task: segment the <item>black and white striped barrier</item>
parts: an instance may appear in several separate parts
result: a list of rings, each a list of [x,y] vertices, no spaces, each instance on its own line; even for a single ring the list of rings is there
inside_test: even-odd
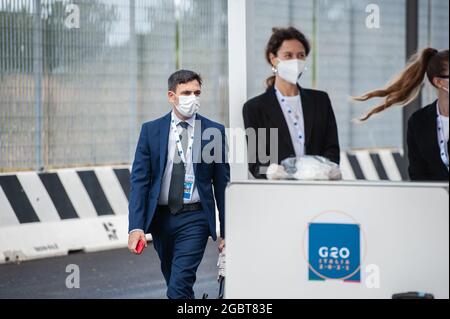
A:
[[[127,244],[129,178],[130,172],[129,167],[114,168],[106,167],[99,167],[91,169],[66,169],[45,173],[26,172],[10,175],[4,174],[0,175],[0,263],[11,262],[51,256],[64,255],[77,250],[92,251],[123,247]]]
[[[0,175],[0,263],[19,261],[52,256],[65,255],[73,251],[93,251],[125,247],[127,243],[128,213],[128,199],[130,187],[130,167],[101,167],[85,169],[65,169],[44,173],[28,172]],[[405,161],[401,152],[388,150],[378,150],[374,151],[362,150],[341,153],[341,168],[344,180],[385,180],[398,181],[407,180]]]
[[[407,164],[402,151],[396,150],[383,149],[379,150],[358,150],[345,152],[341,153],[341,161],[340,166],[344,180],[395,181],[406,181],[409,179],[407,169]]]

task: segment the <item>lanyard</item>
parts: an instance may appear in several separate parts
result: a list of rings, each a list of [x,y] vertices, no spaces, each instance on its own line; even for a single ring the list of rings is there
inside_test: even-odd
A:
[[[172,129],[174,133],[175,137],[176,144],[179,156],[186,167],[187,163],[186,159],[187,157],[188,159],[192,152],[192,148],[194,140],[194,136],[192,133],[191,137],[188,142],[188,145],[186,153],[186,157],[185,154],[183,150],[179,132],[178,131],[176,123],[175,125],[175,120],[172,120],[171,123]],[[195,120],[193,125],[195,128]],[[194,129],[192,129],[192,132],[194,132]]]
[[[449,169],[449,159],[448,150],[445,146],[446,139],[444,135],[444,125],[443,125],[439,110],[439,106],[437,106],[437,120],[438,136],[438,140],[440,151],[441,158],[443,162],[446,166],[448,171]]]
[[[284,97],[282,97],[280,92],[276,89],[277,92],[281,98],[280,101],[283,105],[288,111],[289,116],[291,119],[292,123],[293,123],[296,130],[296,134],[297,138],[301,141],[299,142],[304,145],[305,141],[303,134],[303,131],[300,124],[300,118],[297,119],[294,115],[294,111],[293,110],[287,103],[283,101],[284,99]]]

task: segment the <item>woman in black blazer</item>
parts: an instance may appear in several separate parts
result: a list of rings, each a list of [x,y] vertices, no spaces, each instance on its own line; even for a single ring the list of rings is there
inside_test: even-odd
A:
[[[387,88],[374,91],[354,99],[361,101],[365,101],[375,97],[385,97],[384,102],[367,113],[361,120],[365,121],[373,115],[381,112],[394,105],[406,105],[418,96],[426,75],[430,82],[437,90],[438,100],[416,112],[409,118],[407,137],[409,165],[409,174],[412,181],[449,181],[449,159],[448,152],[449,130],[449,70],[448,66],[449,60],[449,50],[439,52],[435,49],[428,48],[413,57],[406,68]]]
[[[305,68],[305,61],[310,52],[310,43],[301,32],[291,27],[286,29],[274,29],[266,50],[266,58],[272,67],[274,75],[267,80],[267,89],[265,93],[250,100],[243,107],[244,124],[247,132],[249,170],[254,177],[260,179],[266,178],[266,168],[273,163],[280,164],[285,158],[307,155],[319,155],[325,157],[338,164],[340,159],[340,153],[336,121],[330,100],[327,93],[319,91],[302,88],[297,83]],[[279,132],[277,139],[273,141],[275,134],[271,134],[271,129],[275,129]]]
[[[407,138],[408,143],[409,165],[409,173],[411,180],[424,181],[449,181],[448,159],[444,164],[442,157],[448,158],[448,136],[443,138],[436,134],[438,128],[437,109],[437,101],[412,114],[409,120]],[[442,152],[439,144],[445,144]],[[448,126],[448,107],[447,109],[447,128]],[[442,121],[443,125],[441,127],[445,126],[445,121]]]

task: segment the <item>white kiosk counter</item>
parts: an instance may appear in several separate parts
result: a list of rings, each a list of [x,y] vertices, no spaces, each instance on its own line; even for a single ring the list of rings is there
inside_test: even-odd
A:
[[[308,182],[286,181],[246,181],[231,183],[226,192],[226,241],[227,245],[225,294],[228,299],[329,298],[391,298],[396,293],[416,292],[433,294],[435,298],[449,298],[449,184],[376,182]]]

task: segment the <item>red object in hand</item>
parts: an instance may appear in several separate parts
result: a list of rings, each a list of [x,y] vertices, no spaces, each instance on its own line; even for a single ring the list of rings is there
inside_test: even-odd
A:
[[[141,239],[140,239],[137,244],[136,248],[137,254],[141,254],[142,253],[145,246],[145,241]]]

